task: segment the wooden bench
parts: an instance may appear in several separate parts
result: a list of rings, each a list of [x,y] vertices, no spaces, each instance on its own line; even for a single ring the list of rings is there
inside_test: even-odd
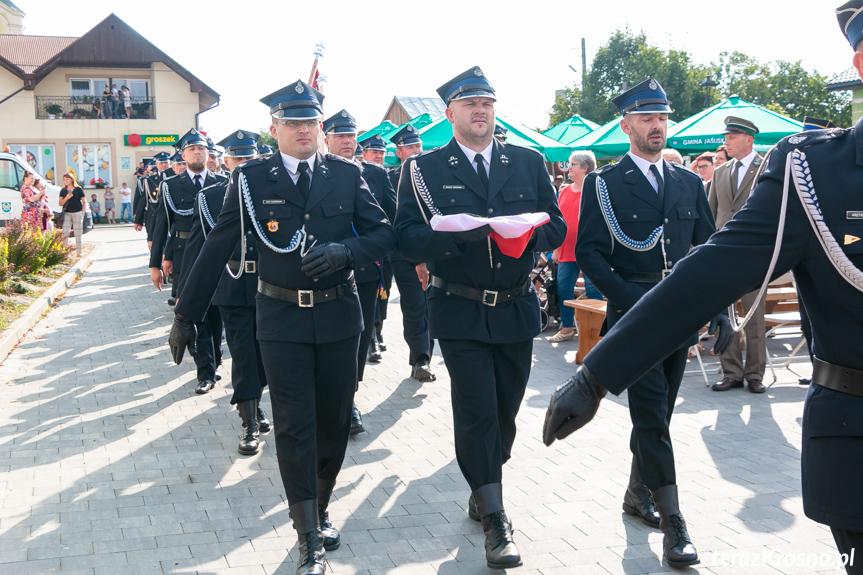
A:
[[[565,300],[564,305],[575,309],[575,317],[578,327],[578,348],[576,356],[576,363],[581,364],[585,356],[601,339],[600,332],[606,313],[606,302],[601,300],[583,299],[576,300]]]

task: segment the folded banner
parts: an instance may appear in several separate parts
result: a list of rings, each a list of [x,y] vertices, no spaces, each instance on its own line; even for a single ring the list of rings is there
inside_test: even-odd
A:
[[[515,258],[520,257],[527,245],[534,229],[550,221],[549,215],[544,212],[487,218],[466,214],[434,215],[429,223],[434,231],[451,232],[467,231],[487,224],[492,227],[491,237],[496,243],[503,254]]]

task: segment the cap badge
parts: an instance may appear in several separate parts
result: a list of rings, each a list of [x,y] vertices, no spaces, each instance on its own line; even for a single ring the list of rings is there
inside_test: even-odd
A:
[[[408,126],[407,129],[408,132],[412,132],[416,130],[415,129],[413,126]]]
[[[474,70],[474,74],[479,77],[483,77],[483,73],[479,67],[476,67]]]
[[[237,138],[240,139],[244,139],[244,134],[242,131],[238,131],[237,134]]]
[[[793,145],[797,145],[803,142],[808,139],[808,136],[804,135],[799,135],[797,136],[789,137],[788,142]]]
[[[270,232],[277,232],[279,228],[279,222],[275,220],[271,220],[267,223],[267,227]]]
[[[657,90],[658,86],[657,81],[656,83],[655,79],[651,78],[649,85],[649,88],[652,90]]]
[[[341,113],[341,115],[343,118],[347,118],[347,112],[343,110]]]
[[[504,166],[509,166],[510,162],[509,158],[504,154],[502,154],[499,159],[501,164]]]
[[[304,92],[304,88],[301,83],[296,85],[295,90],[298,94],[302,94]]]
[[[458,158],[454,156],[450,156],[449,160],[448,161],[449,165],[454,168],[458,166]]]

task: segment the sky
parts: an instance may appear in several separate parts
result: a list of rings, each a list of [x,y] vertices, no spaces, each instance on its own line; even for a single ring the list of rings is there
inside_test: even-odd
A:
[[[316,0],[271,2],[210,0],[174,0],[168,3],[98,2],[85,5],[64,0],[12,0],[25,14],[25,34],[80,36],[106,17],[110,10],[222,96],[218,107],[200,116],[201,127],[217,140],[235,129],[256,130],[269,126],[268,110],[258,99],[300,78],[308,82],[315,45],[322,42],[326,49],[319,68],[327,80],[323,85],[325,118],[346,108],[356,119],[361,130],[370,129],[381,122],[394,95],[436,97],[436,88],[472,66],[479,65],[498,93],[497,114],[535,128],[546,128],[555,91],[581,81],[581,38],[585,38],[588,67],[596,51],[615,30],[645,31],[649,42],[663,49],[687,50],[697,64],[717,61],[720,52],[739,50],[761,61],[800,60],[805,68],[829,77],[851,66],[852,51],[841,33],[833,11],[842,0],[725,0],[708,4],[639,0],[593,1],[575,0],[493,1],[435,0],[430,2],[375,0],[356,1]]]

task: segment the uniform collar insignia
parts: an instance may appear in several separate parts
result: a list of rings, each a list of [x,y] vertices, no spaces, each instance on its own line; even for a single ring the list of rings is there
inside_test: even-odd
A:
[[[458,158],[454,156],[450,156],[450,157],[448,161],[450,167],[454,168],[458,166]]]
[[[269,171],[268,178],[269,180],[273,181],[278,180],[279,176],[279,171],[278,166],[272,166]]]
[[[501,154],[499,158],[500,162],[503,166],[507,166],[511,163],[509,159],[505,154]]]
[[[325,177],[329,177],[329,171],[328,167],[324,164],[322,163],[321,162],[319,166],[321,174]]]

